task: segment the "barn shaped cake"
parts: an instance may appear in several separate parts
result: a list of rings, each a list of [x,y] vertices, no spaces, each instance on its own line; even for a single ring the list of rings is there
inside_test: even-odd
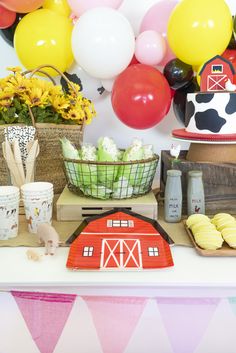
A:
[[[185,116],[185,129],[178,129],[173,131],[172,133],[175,137],[191,139],[228,140],[232,139],[235,140],[236,136],[236,85],[234,85],[235,71],[232,63],[221,56],[217,55],[205,63],[199,73],[201,80],[201,92],[191,93],[187,94],[187,98]]]
[[[157,222],[151,219],[137,214],[131,211],[124,209],[115,209],[93,217],[86,218],[72,236],[68,239],[68,243],[71,244],[66,267],[72,269],[146,269],[159,268],[173,266],[173,262],[169,244],[174,243],[168,235]]]

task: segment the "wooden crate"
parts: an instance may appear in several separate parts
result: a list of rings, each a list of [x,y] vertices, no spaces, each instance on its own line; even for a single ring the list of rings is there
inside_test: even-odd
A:
[[[128,199],[116,200],[102,200],[91,198],[81,197],[69,191],[67,187],[66,187],[60,196],[56,203],[57,217],[57,221],[80,221],[87,217],[100,214],[104,212],[112,209],[116,207],[124,207],[132,211],[155,220],[157,219],[158,209],[158,204],[155,197],[153,192],[148,193],[148,194],[141,197]]]
[[[236,209],[236,164],[228,163],[190,162],[186,160],[187,151],[181,151],[179,159],[180,161],[173,164],[173,157],[171,157],[169,151],[162,151],[161,156],[161,177],[160,186],[162,195],[164,195],[164,191],[167,177],[167,169],[177,169],[182,171],[183,208],[183,214],[187,214],[187,173],[191,170],[201,170],[203,173],[203,178],[205,195],[206,209],[206,213],[213,214],[224,211],[225,212],[235,213]]]

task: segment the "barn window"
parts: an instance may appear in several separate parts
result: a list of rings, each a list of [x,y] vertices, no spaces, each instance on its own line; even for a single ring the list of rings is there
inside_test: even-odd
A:
[[[134,221],[132,220],[108,220],[107,223],[107,227],[134,227]]]
[[[89,257],[93,256],[93,253],[94,247],[84,247],[83,250],[83,256],[85,257]]]
[[[157,247],[148,247],[148,255],[151,256],[159,256],[159,251]]]
[[[223,71],[223,65],[219,64],[220,65],[212,65],[212,73],[222,73]]]

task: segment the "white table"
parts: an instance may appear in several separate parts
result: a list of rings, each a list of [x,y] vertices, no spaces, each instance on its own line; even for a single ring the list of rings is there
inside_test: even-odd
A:
[[[207,289],[213,295],[236,293],[236,261],[235,257],[204,257],[200,256],[191,248],[179,246],[174,246],[171,248],[174,261],[174,267],[164,269],[136,271],[135,270],[123,271],[71,271],[66,269],[66,261],[69,249],[67,248],[59,248],[54,256],[44,255],[40,261],[36,262],[28,260],[26,254],[26,248],[0,248],[0,288],[3,290],[24,288],[26,290],[33,288],[43,288],[48,290],[73,291],[77,288],[86,292],[91,293],[96,286],[96,293],[107,291],[113,293],[117,293],[121,288],[130,291],[138,289],[142,293],[153,291],[154,296],[156,292],[171,295],[175,295],[183,289],[185,291],[191,291],[193,295],[200,294],[201,290],[204,296]],[[43,248],[37,248],[36,251],[41,254],[44,254]]]
[[[92,353],[113,352],[114,347],[119,343],[122,327],[126,322],[126,318],[118,323],[111,347],[105,349],[99,330],[95,323],[93,314],[86,302],[86,296],[95,297],[102,302],[104,297],[121,298],[125,301],[135,297],[142,298],[146,300],[144,309],[127,342],[124,353],[142,353],[146,350],[150,353],[172,353],[174,345],[178,352],[185,353],[186,343],[186,334],[184,329],[180,331],[183,336],[176,347],[171,335],[171,328],[167,329],[164,323],[158,303],[159,299],[168,298],[175,301],[187,299],[188,304],[181,312],[179,319],[189,320],[192,327],[192,333],[196,331],[194,319],[189,312],[189,300],[199,300],[204,303],[198,310],[205,310],[205,301],[219,300],[203,331],[195,341],[196,353],[206,353],[210,352],[219,353],[236,353],[233,344],[236,325],[236,317],[229,303],[229,297],[236,297],[235,257],[212,258],[199,256],[192,248],[177,246],[173,246],[172,251],[175,267],[163,269],[140,271],[68,271],[65,266],[69,248],[59,248],[55,256],[43,256],[41,261],[37,262],[29,261],[26,255],[26,248],[0,248],[0,289],[4,292],[0,293],[0,311],[5,318],[0,324],[1,337],[0,352],[9,353],[15,353],[21,347],[25,353],[39,353],[38,348],[31,336],[12,295],[4,291],[17,290],[31,292],[38,292],[76,294],[76,302],[55,348],[54,353],[62,353],[67,351],[71,353],[77,353],[78,345],[81,353]],[[105,329],[109,330],[111,326],[107,320],[115,319],[108,315]],[[11,329],[12,324],[17,335],[13,341]],[[36,248],[37,252],[43,254],[44,248]],[[223,326],[228,328],[222,331]],[[181,320],[180,326],[184,325]],[[157,351],[157,340],[159,349]]]

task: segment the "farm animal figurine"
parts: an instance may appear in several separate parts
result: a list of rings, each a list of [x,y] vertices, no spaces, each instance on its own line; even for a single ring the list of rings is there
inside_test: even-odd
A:
[[[42,255],[39,254],[35,251],[31,249],[28,249],[26,252],[26,253],[28,260],[36,261],[40,261],[40,260],[42,256]]]
[[[51,254],[49,255],[54,255],[56,249],[59,245],[59,236],[54,227],[53,227],[47,223],[42,223],[37,226],[37,235],[40,243],[43,244],[44,242],[45,246],[45,255]]]

